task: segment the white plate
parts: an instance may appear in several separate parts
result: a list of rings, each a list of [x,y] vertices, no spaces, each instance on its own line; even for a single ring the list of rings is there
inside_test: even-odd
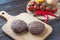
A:
[[[29,1],[26,7],[27,12],[32,15],[34,14],[31,14],[31,13],[27,8],[30,3]],[[45,17],[41,16],[37,16],[39,17],[35,17],[42,20],[45,20]],[[49,15],[49,20],[56,19],[55,17]],[[55,14],[59,17],[59,14],[58,16],[59,12],[59,8],[58,10]]]

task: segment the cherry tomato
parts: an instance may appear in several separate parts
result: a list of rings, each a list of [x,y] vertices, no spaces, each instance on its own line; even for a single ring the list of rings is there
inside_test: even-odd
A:
[[[33,10],[36,11],[36,6],[35,4]]]
[[[40,10],[45,10],[45,6],[40,6]]]
[[[33,6],[29,6],[28,9],[29,11],[33,11]]]
[[[52,10],[53,13],[56,13],[57,12],[57,8],[54,7]]]
[[[46,11],[51,11],[49,7],[46,7]]]
[[[34,11],[41,9],[39,7],[39,5],[34,5],[34,9],[33,7]]]

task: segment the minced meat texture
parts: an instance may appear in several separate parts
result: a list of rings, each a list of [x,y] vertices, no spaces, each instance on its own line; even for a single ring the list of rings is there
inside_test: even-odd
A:
[[[14,32],[19,33],[23,32],[27,29],[27,25],[24,21],[20,20],[15,20],[11,23],[11,27]]]
[[[29,31],[33,34],[36,35],[40,34],[44,32],[45,26],[44,24],[38,21],[34,21],[28,24]]]

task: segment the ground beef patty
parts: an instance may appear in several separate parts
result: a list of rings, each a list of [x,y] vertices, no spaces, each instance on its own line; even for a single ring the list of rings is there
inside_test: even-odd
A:
[[[11,23],[11,27],[13,31],[17,33],[22,33],[20,32],[26,31],[27,27],[27,24],[22,20],[15,20]]]
[[[32,34],[37,35],[43,33],[44,29],[45,29],[45,25],[42,23],[38,21],[34,21],[30,23],[29,22],[28,27],[29,30]]]

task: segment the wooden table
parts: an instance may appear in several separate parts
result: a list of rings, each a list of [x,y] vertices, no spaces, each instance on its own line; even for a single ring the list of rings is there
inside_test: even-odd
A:
[[[11,15],[15,16],[22,12],[26,12],[25,7],[26,9],[26,4],[27,4],[29,0],[15,0],[17,1],[12,0],[14,1],[3,4],[0,4],[0,11],[4,10],[5,11],[9,13]],[[59,32],[60,28],[60,17],[58,19],[52,20],[51,20],[47,23],[52,26],[53,30],[52,34],[45,40],[60,40],[60,30]],[[9,37],[5,34],[3,33],[1,28],[6,22],[6,20],[1,17],[0,18],[0,40],[13,40],[13,39]],[[59,5],[58,8],[60,7]],[[58,14],[60,15],[60,13]],[[60,12],[60,9],[59,10]]]

